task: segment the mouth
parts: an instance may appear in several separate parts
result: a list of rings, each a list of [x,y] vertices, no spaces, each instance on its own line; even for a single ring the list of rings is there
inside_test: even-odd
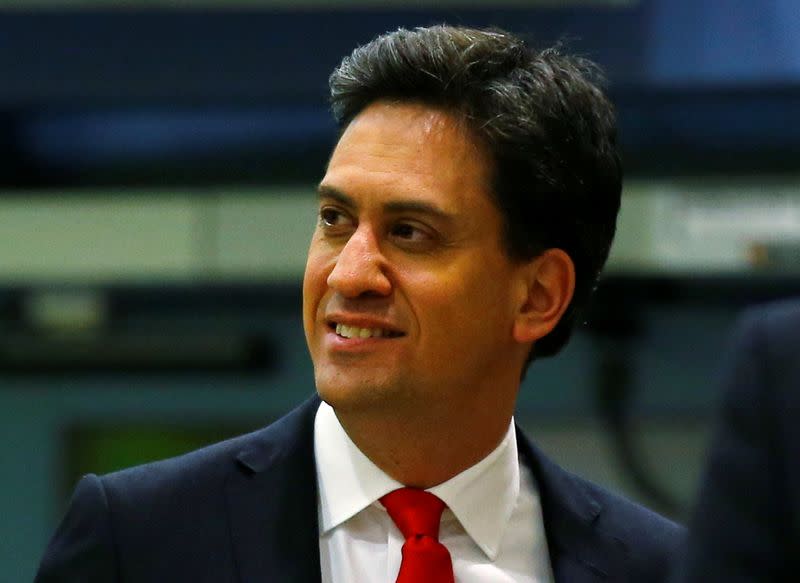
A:
[[[393,330],[382,328],[371,328],[352,326],[335,322],[330,322],[328,326],[330,330],[335,332],[339,337],[350,339],[358,338],[362,339],[375,338],[395,338],[403,336],[403,333]]]

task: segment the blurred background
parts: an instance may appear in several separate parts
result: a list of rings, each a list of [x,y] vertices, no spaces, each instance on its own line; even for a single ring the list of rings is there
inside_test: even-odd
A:
[[[29,581],[78,477],[162,458],[265,425],[310,395],[314,388],[300,320],[300,282],[316,209],[314,189],[336,136],[326,101],[328,75],[343,55],[385,30],[438,23],[502,26],[544,45],[565,38],[571,50],[595,59],[606,69],[619,117],[626,183],[617,241],[586,325],[558,358],[534,364],[521,394],[517,419],[560,463],[681,520],[691,502],[717,397],[712,379],[734,316],[747,305],[800,293],[800,10],[795,0],[440,0],[433,2],[381,0],[0,0],[0,501],[0,581]]]

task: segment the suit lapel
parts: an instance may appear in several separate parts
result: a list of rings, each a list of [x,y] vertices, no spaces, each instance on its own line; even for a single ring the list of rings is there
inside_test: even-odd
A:
[[[301,583],[320,582],[319,543],[316,473],[314,461],[313,429],[314,419],[320,400],[315,396],[275,424],[254,434],[250,442],[237,456],[237,466],[226,484],[232,543],[242,583],[259,583],[279,579]],[[627,580],[625,566],[627,550],[619,540],[606,535],[596,527],[604,507],[583,481],[560,468],[535,447],[517,427],[517,440],[521,458],[533,472],[539,491],[551,563],[556,583],[594,583],[602,581],[623,582]]]
[[[320,581],[319,542],[316,476],[313,440],[313,422],[320,401],[315,396],[275,424],[255,434],[250,442],[237,456],[238,466],[231,475],[226,487],[233,550],[242,583],[251,583],[281,580],[303,583]]]
[[[527,439],[517,427],[517,440],[521,458],[533,472],[540,494],[544,524],[553,572],[556,583],[586,583],[604,581],[623,582],[627,580],[625,572],[626,550],[620,541],[605,534],[596,526],[604,507],[584,481],[564,470],[552,462]]]

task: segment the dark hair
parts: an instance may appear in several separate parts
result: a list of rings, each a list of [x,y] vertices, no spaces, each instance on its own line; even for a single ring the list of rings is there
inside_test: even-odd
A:
[[[511,258],[530,260],[548,248],[562,248],[572,259],[576,272],[576,288],[571,304],[553,332],[537,341],[529,358],[554,355],[565,345],[598,279],[613,240],[620,201],[622,171],[616,147],[615,111],[599,87],[603,79],[596,65],[585,59],[563,54],[558,47],[535,51],[514,35],[497,29],[481,30],[442,25],[412,30],[401,29],[379,36],[343,59],[330,78],[332,110],[342,129],[360,112],[376,100],[418,101],[459,115],[488,150],[493,162],[493,197],[504,218],[506,248]]]

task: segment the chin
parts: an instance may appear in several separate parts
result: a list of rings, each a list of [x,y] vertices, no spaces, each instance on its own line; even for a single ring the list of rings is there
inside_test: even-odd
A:
[[[393,391],[387,386],[381,383],[377,383],[373,380],[351,379],[342,379],[340,375],[335,378],[326,378],[326,375],[316,375],[316,387],[320,398],[336,410],[343,411],[352,411],[370,409],[391,404]]]

